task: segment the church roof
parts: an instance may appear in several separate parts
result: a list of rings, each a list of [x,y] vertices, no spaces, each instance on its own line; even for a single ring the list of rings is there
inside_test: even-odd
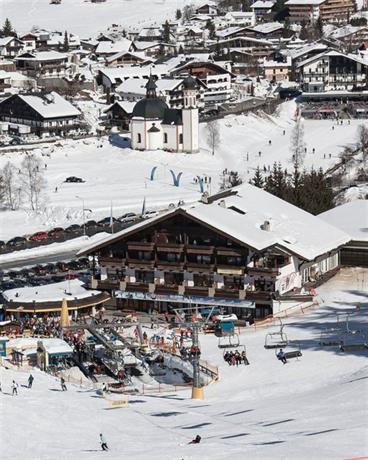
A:
[[[138,101],[133,110],[132,117],[139,117],[147,119],[163,119],[165,112],[168,108],[167,104],[163,100],[156,98],[145,98],[139,101]]]
[[[197,89],[198,87],[197,81],[190,75],[183,80],[183,85],[185,89]]]
[[[152,127],[147,131],[150,132],[160,132],[160,129],[155,126],[155,123],[153,123]]]
[[[164,117],[162,123],[162,124],[167,125],[181,125],[182,123],[182,111],[179,109],[171,109],[169,108],[165,110]]]

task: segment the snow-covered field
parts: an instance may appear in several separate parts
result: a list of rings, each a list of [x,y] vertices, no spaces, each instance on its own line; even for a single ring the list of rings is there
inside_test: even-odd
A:
[[[86,0],[62,0],[61,5],[52,5],[49,0],[0,0],[0,15],[2,19],[9,18],[17,33],[24,33],[30,31],[34,25],[49,30],[66,31],[78,34],[82,38],[93,37],[113,24],[121,25],[127,29],[135,25],[142,26],[156,23],[162,24],[166,18],[174,18],[177,7],[181,9],[187,4],[191,3],[196,4],[199,0],[108,0],[102,3],[92,3]]]
[[[222,361],[222,353],[217,347],[217,339],[211,335],[200,337],[204,358],[213,364],[220,366],[220,382],[205,388],[205,401],[192,401],[188,391],[147,396],[130,396],[128,408],[107,410],[108,404],[93,391],[70,384],[67,392],[61,392],[59,381],[40,372],[34,372],[35,379],[32,390],[20,387],[19,397],[9,396],[12,378],[24,386],[28,377],[27,373],[0,368],[0,379],[4,392],[0,393],[1,419],[1,456],[3,460],[96,459],[102,456],[110,459],[133,458],[137,460],[157,459],[164,460],[285,459],[306,460],[366,458],[368,454],[368,376],[367,353],[343,353],[334,348],[321,348],[318,344],[321,329],[336,326],[336,312],[354,312],[350,324],[351,329],[368,327],[367,313],[368,271],[361,269],[345,269],[318,290],[320,307],[285,320],[285,331],[294,346],[300,344],[303,355],[299,360],[291,360],[284,366],[275,358],[274,351],[263,349],[265,333],[273,329],[252,329],[241,334],[241,342],[246,345],[250,366],[230,367]],[[98,439],[100,431],[105,435],[111,451],[104,453],[100,451]],[[197,434],[203,437],[200,445],[186,445]]]
[[[211,176],[211,186],[208,191],[213,193],[218,192],[221,172],[226,168],[238,170],[244,181],[248,181],[253,175],[256,167],[272,166],[275,161],[280,162],[291,170],[292,166],[290,147],[290,138],[294,124],[295,102],[281,104],[278,116],[263,116],[249,115],[231,116],[219,121],[221,142],[213,157],[207,145],[206,124],[200,125],[201,153],[192,155],[171,153],[161,151],[139,152],[113,146],[106,140],[62,141],[62,146],[49,145],[33,151],[46,164],[45,175],[48,182],[43,210],[36,214],[24,208],[18,211],[0,212],[0,240],[6,240],[17,235],[28,234],[58,226],[66,226],[83,221],[82,198],[85,202],[86,218],[96,220],[110,215],[111,200],[113,205],[113,214],[117,217],[126,212],[140,212],[146,196],[146,209],[158,209],[183,199],[186,203],[200,199],[199,187],[192,179],[198,175]],[[304,162],[306,169],[312,166],[326,169],[336,163],[344,146],[355,142],[357,127],[362,121],[352,120],[350,125],[337,126],[332,130],[333,122],[306,120],[304,124],[307,153]],[[20,153],[0,154],[0,169],[9,160],[18,167],[24,154]],[[170,168],[176,173],[183,172],[180,187],[173,187]],[[63,183],[68,176],[77,176],[84,179],[85,183]],[[158,167],[155,180],[150,182],[150,173],[154,166]]]

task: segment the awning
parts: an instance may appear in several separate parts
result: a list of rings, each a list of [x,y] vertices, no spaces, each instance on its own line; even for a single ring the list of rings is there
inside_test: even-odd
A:
[[[165,294],[167,295],[125,291],[114,291],[114,296],[118,298],[125,299],[142,300],[144,301],[161,302],[180,303],[197,305],[210,306],[235,307],[238,308],[255,308],[255,304],[254,301],[250,301],[237,299],[232,299],[215,297],[211,298],[209,297],[191,296],[175,295]]]

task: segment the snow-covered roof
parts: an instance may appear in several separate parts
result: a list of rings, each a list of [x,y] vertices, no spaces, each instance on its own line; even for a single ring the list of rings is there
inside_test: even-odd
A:
[[[7,345],[8,349],[15,349],[21,351],[26,355],[31,355],[37,353],[37,346],[39,341],[41,341],[47,353],[51,354],[57,354],[72,353],[73,351],[69,344],[64,341],[64,340],[56,338],[45,338],[21,337],[23,338],[10,339]]]
[[[331,51],[321,53],[312,57],[309,58],[304,61],[300,62],[297,66],[297,67],[301,67],[305,65],[309,64],[324,57],[330,57],[328,56],[339,57],[344,57],[352,60],[358,63],[365,65],[367,65],[367,61],[354,54],[345,54],[341,52],[333,50],[329,50]]]
[[[350,24],[348,24],[333,31],[329,34],[329,38],[338,39],[340,39],[346,37],[363,30],[367,30],[367,26],[353,26]]]
[[[271,33],[278,30],[283,29],[283,25],[277,22],[270,22],[266,23],[260,23],[248,29],[250,29],[256,32],[267,34],[267,33]]]
[[[0,38],[0,47],[5,46],[12,42],[14,40],[19,41],[17,42],[23,43],[20,40],[13,36],[8,36],[10,37],[6,37]]]
[[[63,299],[71,300],[87,298],[99,294],[99,291],[88,290],[84,288],[84,283],[78,279],[74,279],[55,283],[48,284],[46,285],[11,289],[3,292],[3,296],[6,301],[22,302],[26,303],[35,301],[38,302],[53,302],[60,301],[60,306]]]
[[[262,8],[270,9],[274,6],[275,2],[274,1],[266,0],[258,0],[252,4],[251,7],[253,9]]]
[[[145,55],[145,53],[141,52],[137,52],[125,51],[127,50],[116,53],[113,55],[106,58],[106,62],[109,63],[122,57],[127,54],[133,57],[144,60],[145,61],[153,61]]]
[[[210,204],[200,203],[179,209],[188,215],[210,226],[259,251],[275,246],[281,247],[297,255],[306,260],[312,260],[319,256],[344,244],[350,240],[349,235],[322,220],[263,190],[249,184],[245,184],[233,189],[237,193],[222,200],[217,200]],[[84,249],[83,254],[137,230],[150,223],[179,211],[171,210],[148,221],[139,223],[108,237],[93,245]],[[266,221],[270,222],[270,231],[262,230],[261,226]]]
[[[64,60],[68,58],[67,54],[60,53],[56,51],[41,51],[39,52],[25,53],[15,58],[15,60],[22,59],[20,60],[39,61],[43,61]]]
[[[99,71],[107,77],[112,83],[116,83],[116,79],[125,80],[131,78],[147,78],[151,75],[158,77],[167,74],[169,69],[167,65],[164,64],[160,65],[156,65],[140,67],[138,66],[130,66],[106,68],[99,69]]]
[[[126,101],[116,101],[115,103],[110,105],[109,107],[104,110],[104,113],[108,112],[112,107],[112,106],[116,104],[120,106],[127,114],[131,114],[136,104],[136,102]]]
[[[127,39],[123,39],[115,42],[107,41],[100,41],[95,51],[96,54],[115,54],[119,52],[128,51],[131,45],[131,41]]]
[[[19,95],[18,97],[40,114],[44,118],[54,118],[74,116],[80,116],[80,111],[76,108],[69,102],[57,93],[56,92],[52,92],[43,97],[36,95]]]
[[[318,217],[330,224],[340,229],[349,235],[352,240],[361,241],[368,241],[368,200],[354,200],[356,201],[349,202],[336,207],[319,215]]]
[[[287,1],[286,1],[285,5],[297,5],[295,6],[304,5],[319,5],[325,2],[327,0],[289,0]]]
[[[316,51],[320,50],[323,51],[327,49],[327,45],[323,43],[319,42],[314,42],[316,43],[309,43],[304,46],[291,50],[289,53],[293,60],[308,53],[316,50]]]

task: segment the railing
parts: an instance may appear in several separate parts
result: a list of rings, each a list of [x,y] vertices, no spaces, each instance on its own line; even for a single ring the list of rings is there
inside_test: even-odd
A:
[[[192,384],[187,383],[189,384],[174,385],[160,384],[156,385],[152,385],[142,384],[142,387],[141,394],[145,395],[146,394],[154,394],[168,392],[188,390],[192,388]]]

